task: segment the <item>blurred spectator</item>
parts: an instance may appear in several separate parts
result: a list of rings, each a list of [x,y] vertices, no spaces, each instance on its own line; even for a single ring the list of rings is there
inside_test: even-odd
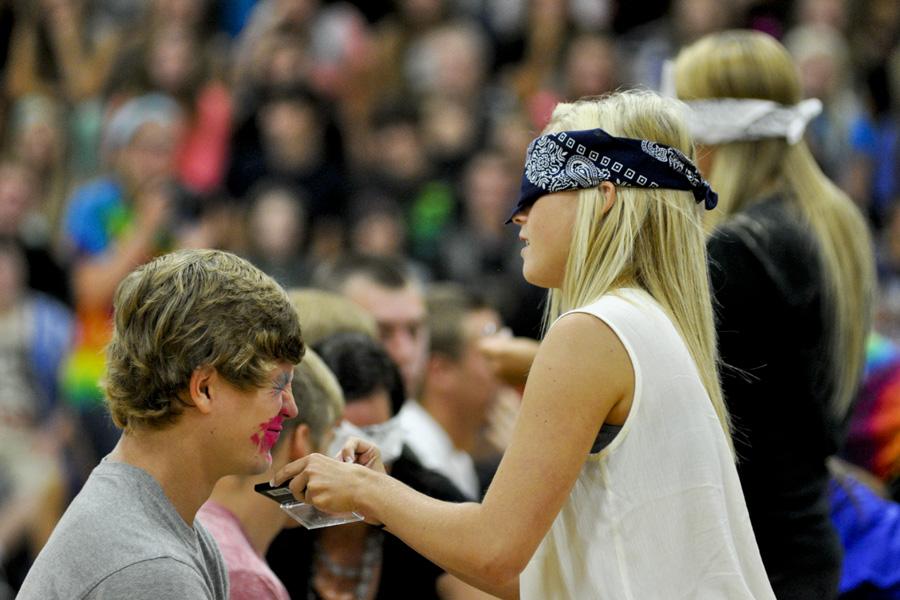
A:
[[[165,26],[187,29],[195,33],[205,42],[215,35],[217,22],[215,11],[216,0],[151,0],[149,8],[149,25],[152,30]]]
[[[841,451],[842,457],[872,474],[886,485],[900,479],[900,350],[897,345],[878,333],[873,333],[868,340],[866,351],[866,367],[861,387],[849,418],[846,440]],[[900,502],[900,497],[894,499]]]
[[[527,110],[532,127],[542,129],[549,119],[555,100],[552,94],[540,93],[554,76],[554,69],[559,63],[567,31],[567,22],[564,3],[551,0],[538,0],[530,4],[527,19],[525,48],[522,60],[511,71],[512,85],[520,102]]]
[[[377,326],[373,317],[361,307],[344,297],[335,293],[313,288],[295,288],[288,291],[289,297],[300,318],[304,339],[309,346],[314,346],[326,338],[338,333],[356,332],[364,334],[374,339],[377,337]]]
[[[375,36],[377,62],[375,66],[380,84],[377,102],[396,101],[409,96],[410,90],[405,86],[408,82],[404,73],[410,54],[410,48],[424,35],[440,24],[446,21],[451,12],[449,0],[399,0],[395,2],[396,12],[385,17],[378,25]],[[459,77],[467,77],[464,73]]]
[[[851,133],[852,151],[849,160],[847,183],[848,192],[867,214],[876,232],[882,229],[890,215],[891,207],[900,195],[900,178],[895,167],[900,161],[900,120],[896,116],[900,101],[900,77],[892,81],[889,65],[885,63],[873,68],[868,74],[866,80],[869,110],[854,122]]]
[[[380,341],[401,372],[404,388],[411,398],[415,398],[420,390],[428,354],[429,336],[427,318],[427,309],[422,284],[415,278],[402,259],[395,257],[384,257],[368,255],[346,255],[326,270],[317,274],[321,287],[340,293],[371,314],[377,323]]]
[[[522,299],[521,290],[527,285],[521,275],[521,245],[516,228],[504,224],[516,199],[518,180],[509,160],[495,151],[484,151],[472,157],[467,166],[462,184],[463,219],[459,224],[445,232],[441,241],[439,272],[443,278],[464,283],[472,289],[479,289],[492,306],[496,306],[505,317],[512,316]]]
[[[2,161],[0,165],[0,235],[11,240],[15,240],[23,254],[26,281],[29,288],[46,293],[64,303],[69,304],[71,300],[67,274],[55,258],[55,254],[46,233],[46,228],[43,216],[40,212],[39,180],[31,169],[23,163],[14,161]]]
[[[900,4],[891,0],[860,0],[854,7],[850,38],[859,80],[865,83],[868,112],[854,123],[852,131],[853,152],[849,160],[848,192],[861,207],[866,210],[876,232],[882,228],[890,214],[892,205],[900,195],[900,179],[897,174],[897,166],[900,162],[900,100]]]
[[[617,66],[619,62],[615,45],[611,38],[600,34],[581,34],[571,40],[565,54],[563,73],[564,83],[561,90],[564,97],[560,100],[573,101],[586,96],[596,96],[611,92],[618,87],[619,77]]]
[[[258,0],[253,8],[248,21],[241,33],[234,51],[235,55],[233,61],[236,81],[241,81],[253,77],[254,68],[260,65],[258,54],[260,47],[274,34],[283,33],[290,37],[307,41],[320,6],[320,0]]]
[[[199,227],[195,208],[185,203],[174,182],[176,149],[179,139],[182,114],[175,100],[159,95],[147,95],[129,101],[114,114],[105,131],[104,145],[112,168],[106,175],[77,189],[70,202],[65,223],[67,241],[73,256],[73,286],[78,322],[76,349],[65,368],[63,385],[67,400],[79,409],[98,459],[111,449],[119,436],[103,406],[99,383],[104,367],[102,350],[111,333],[111,307],[115,289],[124,276],[137,266],[160,253],[180,245],[205,246],[209,244]]]
[[[109,73],[114,57],[121,47],[122,34],[109,19],[98,18],[89,12],[90,7],[86,0],[19,0],[13,4],[16,10],[7,86],[8,93],[14,97],[40,92],[58,95],[73,104],[94,98],[98,95]]]
[[[382,84],[374,70],[375,54],[370,27],[358,9],[349,3],[336,2],[320,6],[319,0],[265,0],[258,3],[236,49],[235,62],[235,89],[242,118],[252,108],[263,90],[273,87],[307,86],[317,94],[334,103],[333,113],[345,129],[361,129],[367,120],[375,92]]]
[[[345,212],[347,188],[343,167],[343,152],[339,133],[321,100],[306,89],[295,87],[273,90],[262,104],[256,116],[235,132],[232,156],[228,177],[228,189],[235,197],[243,198],[253,185],[262,179],[275,179],[293,188],[307,200],[307,228],[311,253],[314,260],[333,257],[343,244],[344,229],[339,217]]]
[[[840,32],[845,32],[849,24],[849,0],[796,0],[795,5],[796,20],[799,27],[810,26],[814,28],[823,27]]]
[[[491,61],[489,43],[483,31],[474,23],[463,21],[453,21],[433,28],[421,34],[409,48],[405,64],[406,87],[418,97],[433,95],[478,106],[489,88],[488,73]]]
[[[372,193],[364,193],[354,199],[354,216],[352,220],[350,240],[350,249],[355,253],[383,256],[399,256],[404,254],[406,246],[406,229],[404,216],[398,204],[389,198]]]
[[[386,257],[400,260],[418,281],[427,282],[432,279],[432,270],[422,262],[407,255],[407,228],[405,215],[398,203],[375,192],[363,192],[353,199],[354,208],[350,222],[350,251],[357,254]]]
[[[305,200],[298,195],[294,188],[272,183],[261,182],[256,190],[250,194],[251,198],[248,217],[248,259],[286,288],[309,285],[312,271],[302,252],[305,240],[306,216]]]
[[[59,368],[70,348],[72,337],[72,316],[69,310],[57,301],[27,287],[25,258],[16,242],[0,237],[0,564],[24,546],[29,559],[33,559],[46,541],[65,507],[65,486],[62,451],[65,442],[57,386]]]
[[[58,247],[61,220],[65,199],[69,192],[74,170],[79,167],[70,160],[71,151],[67,125],[68,115],[62,104],[49,95],[29,95],[21,98],[14,103],[10,117],[10,137],[8,145],[9,154],[22,162],[34,175],[34,198],[30,206],[31,212],[24,233],[31,243],[44,245],[57,251]]]
[[[876,254],[879,282],[878,297],[876,307],[876,329],[895,341],[900,341],[900,202],[895,201],[890,207],[886,223],[877,242]]]
[[[267,90],[306,85],[311,76],[312,60],[309,54],[308,43],[305,36],[284,31],[274,30],[261,39],[254,47],[252,55],[245,59],[248,63],[244,70],[235,69],[233,73],[233,93],[236,105],[236,123],[243,123],[252,118]]]
[[[519,173],[523,170],[527,147],[537,134],[539,128],[534,127],[525,112],[519,107],[510,107],[498,114],[494,119],[487,144],[488,148],[495,148],[497,152],[503,155],[506,160],[510,161],[510,165]]]
[[[482,337],[500,332],[502,323],[496,311],[463,288],[450,284],[429,288],[428,305],[430,339],[429,356],[421,393],[416,402],[405,403],[400,419],[407,433],[407,443],[425,466],[444,475],[471,500],[480,501],[499,461],[485,466],[487,472],[483,481],[472,456],[482,431],[487,425],[490,410],[498,397],[501,386],[487,359],[478,349],[478,342]]]
[[[853,3],[852,20],[849,35],[851,44],[854,49],[856,66],[864,77],[874,69],[885,63],[890,53],[896,48],[900,34],[900,4],[892,0],[857,0]]]
[[[871,475],[833,458],[829,465],[832,475],[829,489],[831,509],[831,519],[839,533],[844,552],[839,593],[840,600],[867,599],[894,599],[900,597],[900,570],[896,569],[900,561],[900,504],[884,497],[881,484],[872,480]]]
[[[330,101],[336,101],[333,114],[349,126],[358,126],[365,121],[375,87],[385,84],[383,80],[376,81],[372,68],[375,58],[369,27],[358,9],[347,3],[339,2],[322,5],[319,0],[261,0],[254,8],[249,22],[240,37],[235,53],[235,85],[241,108],[252,107],[261,90],[272,86],[285,87],[304,85]]]
[[[720,31],[736,25],[739,17],[739,0],[673,0],[670,12],[662,18],[637,28],[624,36],[620,55],[625,58],[625,80],[632,85],[639,85],[658,90],[661,88],[663,64],[666,60],[673,58],[682,47],[709,33]]]
[[[177,100],[185,114],[185,128],[179,144],[176,166],[179,180],[194,193],[208,194],[216,190],[223,181],[231,129],[232,111],[230,93],[224,84],[211,76],[202,39],[195,30],[179,24],[159,23],[147,33],[146,38],[120,55],[105,91],[112,106],[119,106],[129,98],[152,92],[163,93]]]
[[[534,24],[530,42],[532,46],[516,75],[516,80],[521,102],[527,107],[532,129],[541,129],[549,119],[552,108],[558,101],[575,100],[585,96],[596,96],[613,91],[624,76],[619,71],[616,45],[612,39],[603,34],[589,31],[567,33],[564,20],[565,16],[558,6],[554,8],[547,6],[543,10],[549,17]],[[538,14],[540,3],[536,3],[533,12]]]
[[[409,244],[408,251],[412,257],[429,265],[436,259],[438,239],[442,230],[449,224],[455,215],[455,205],[451,184],[435,175],[435,169],[426,152],[422,133],[419,127],[419,115],[413,110],[395,104],[384,108],[375,115],[372,130],[372,136],[368,143],[368,162],[360,177],[366,191],[371,191],[398,201],[405,216]]]
[[[823,112],[807,126],[807,141],[823,171],[838,182],[843,182],[847,176],[847,158],[851,152],[851,130],[853,125],[862,115],[863,107],[853,88],[853,82],[851,77],[849,49],[845,38],[836,30],[824,24],[803,26],[790,30],[785,38],[784,43],[797,65],[805,98],[819,98],[823,104]]]
[[[481,112],[465,103],[449,99],[440,95],[432,95],[423,100],[421,104],[422,111],[421,128],[423,146],[438,175],[452,182],[457,180],[467,159],[484,144],[483,138],[487,129],[487,121]]]
[[[285,584],[293,597],[315,596],[321,598],[347,597],[385,599],[405,597],[428,599],[477,599],[485,596],[448,574],[394,537],[362,522],[337,527],[325,528],[312,531],[296,530],[285,531],[276,538],[267,556],[269,563]],[[318,346],[321,357],[339,380],[346,400],[345,418],[358,427],[377,426],[388,427],[404,396],[396,367],[383,349],[375,340],[361,333],[340,333],[325,339]],[[397,450],[382,456],[393,476],[414,488],[433,497],[451,501],[461,501],[465,498],[442,476],[422,467],[407,448],[397,446]],[[386,448],[395,444],[382,444]]]
[[[309,49],[312,66],[310,82],[314,89],[325,98],[336,103],[335,112],[346,131],[364,127],[370,116],[377,92],[382,84],[375,69],[375,45],[373,33],[358,8],[344,2],[336,2],[322,8],[312,30]]]

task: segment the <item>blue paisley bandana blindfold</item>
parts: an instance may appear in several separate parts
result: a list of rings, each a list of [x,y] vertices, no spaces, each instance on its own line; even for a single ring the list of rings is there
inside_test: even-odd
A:
[[[540,197],[550,193],[576,189],[589,189],[599,186],[602,181],[609,181],[618,186],[683,190],[692,192],[696,201],[704,203],[708,211],[716,206],[718,197],[688,158],[675,148],[647,140],[614,137],[599,129],[578,131],[569,131],[543,135],[533,140],[528,149],[519,200],[507,224],[517,214],[532,206]]]

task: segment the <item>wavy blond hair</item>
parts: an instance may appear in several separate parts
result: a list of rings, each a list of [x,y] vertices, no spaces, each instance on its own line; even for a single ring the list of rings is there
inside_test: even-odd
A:
[[[843,419],[854,397],[865,359],[865,341],[870,329],[875,281],[873,251],[869,230],[860,212],[847,195],[840,190],[822,173],[805,142],[790,145],[783,138],[723,144],[715,147],[715,158],[708,179],[719,195],[719,208],[708,215],[705,227],[710,232],[748,207],[779,192],[807,226],[816,241],[826,285],[824,299],[826,323],[834,323],[830,350],[835,377],[835,390],[831,405],[832,417]],[[683,100],[714,98],[756,98],[791,105],[803,99],[799,78],[790,56],[781,44],[766,34],[748,31],[729,31],[704,37],[682,51],[675,62],[676,93]]]
[[[722,398],[718,373],[716,341],[703,228],[701,217],[702,205],[697,205],[690,191],[617,187],[617,198],[607,213],[603,213],[605,198],[598,187],[579,191],[577,215],[562,285],[557,289],[551,289],[545,313],[545,329],[563,312],[592,303],[604,295],[622,287],[635,286],[646,290],[661,306],[673,322],[687,346],[727,438],[731,442],[729,417]],[[677,148],[693,161],[694,149],[683,119],[683,104],[645,91],[628,91],[557,106],[544,133],[601,128],[613,136],[650,140]]]
[[[133,270],[118,286],[114,300],[114,332],[106,349],[107,367],[104,383],[107,405],[116,426],[129,431],[139,428],[162,428],[176,421],[186,405],[185,398],[193,371],[199,367],[212,366],[231,384],[244,390],[267,384],[269,371],[278,360],[297,364],[303,357],[305,348],[297,315],[284,290],[271,278],[245,260],[227,252],[211,250],[183,250],[162,256]]]

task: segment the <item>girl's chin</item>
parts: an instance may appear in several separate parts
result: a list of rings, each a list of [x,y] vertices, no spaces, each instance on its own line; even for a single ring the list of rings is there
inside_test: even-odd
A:
[[[529,283],[537,287],[547,289],[555,286],[550,282],[549,282],[547,277],[542,277],[540,273],[535,273],[533,269],[529,269],[527,264],[523,266],[523,278]]]

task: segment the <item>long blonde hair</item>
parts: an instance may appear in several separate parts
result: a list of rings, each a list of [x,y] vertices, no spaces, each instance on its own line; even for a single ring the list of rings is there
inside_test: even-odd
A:
[[[868,228],[860,212],[847,195],[840,190],[822,173],[805,142],[790,145],[783,138],[723,144],[715,147],[715,158],[708,179],[719,195],[719,208],[708,215],[706,227],[709,232],[753,204],[779,192],[807,226],[817,243],[822,272],[825,280],[824,301],[826,323],[834,323],[830,349],[835,391],[831,403],[832,418],[843,419],[854,397],[865,359],[865,342],[870,328],[875,281],[873,250]],[[788,53],[774,38],[762,33],[746,31],[730,31],[704,37],[681,52],[675,64],[676,92],[682,100],[713,98],[757,98],[792,106],[803,98],[799,78]]]
[[[593,302],[605,294],[626,286],[637,286],[647,291],[671,318],[688,348],[728,440],[731,445],[729,418],[722,397],[717,366],[717,351],[701,215],[690,191],[620,187],[616,188],[617,198],[604,216],[603,211],[605,199],[599,188],[581,190],[578,195],[578,207],[570,250],[561,287],[551,290],[545,313],[545,328],[564,312]],[[629,91],[557,106],[545,133],[601,127],[612,136],[651,140],[674,147],[693,160],[693,145],[683,121],[681,103],[649,92]]]

